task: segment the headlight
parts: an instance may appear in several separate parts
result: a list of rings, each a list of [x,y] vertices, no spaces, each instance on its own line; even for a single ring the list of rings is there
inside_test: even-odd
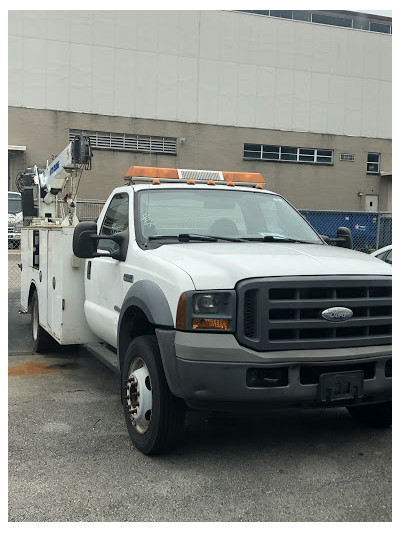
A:
[[[236,294],[234,290],[222,291],[188,291],[182,294],[178,304],[176,320],[176,328],[181,330],[192,331],[202,331],[206,330],[225,331],[231,332],[235,330],[236,324]]]
[[[192,302],[193,302],[193,309],[194,313],[199,314],[215,314],[219,312],[219,300],[217,295],[213,294],[199,293],[201,294],[194,294]]]

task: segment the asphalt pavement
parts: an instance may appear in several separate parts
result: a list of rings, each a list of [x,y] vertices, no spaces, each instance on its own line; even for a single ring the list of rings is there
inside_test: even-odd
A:
[[[354,422],[344,409],[324,411],[288,411],[253,417],[220,417],[196,413],[189,413],[184,437],[176,451],[167,456],[146,457],[132,446],[126,430],[119,395],[119,378],[86,352],[64,349],[60,355],[13,355],[9,356],[9,522],[73,522],[77,521],[158,522],[205,521],[219,522],[338,521],[342,522],[391,521],[391,431],[371,429]]]
[[[127,433],[119,397],[119,377],[82,349],[66,347],[46,356],[31,353],[29,315],[18,315],[19,299],[9,294],[9,522],[382,522],[391,522],[391,430],[371,429],[353,421],[345,409],[280,411],[258,416],[218,416],[207,413],[188,413],[184,437],[177,449],[167,456],[146,457],[133,447]]]

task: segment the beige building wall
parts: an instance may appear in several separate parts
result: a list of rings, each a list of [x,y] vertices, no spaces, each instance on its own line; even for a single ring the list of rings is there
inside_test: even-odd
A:
[[[388,203],[388,177],[366,174],[367,152],[381,153],[381,170],[391,170],[391,141],[386,139],[367,138],[311,133],[277,131],[266,129],[199,124],[172,121],[144,119],[9,107],[9,144],[26,146],[25,161],[27,166],[31,165],[46,166],[46,160],[58,154],[68,143],[69,129],[177,137],[177,155],[171,155],[102,150],[94,150],[92,170],[84,173],[79,188],[78,197],[82,199],[94,199],[105,200],[114,188],[124,183],[123,177],[130,165],[259,172],[264,176],[267,188],[283,195],[299,209],[365,210],[365,195],[376,195],[380,197],[379,210],[390,210]],[[283,163],[243,160],[243,143],[249,143],[329,149],[334,150],[334,165]],[[339,161],[340,152],[355,154],[355,162]],[[186,139],[185,145],[179,142],[180,137]]]
[[[379,138],[391,138],[391,101],[392,35],[231,11],[172,10],[168,11],[93,11],[21,10],[9,12],[9,106],[205,124]]]

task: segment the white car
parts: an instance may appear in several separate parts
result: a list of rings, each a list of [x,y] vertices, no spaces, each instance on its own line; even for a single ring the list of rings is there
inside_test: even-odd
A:
[[[373,256],[391,265],[392,265],[392,244],[387,246],[379,249],[372,253],[371,252],[371,256]]]
[[[15,248],[19,248],[21,236],[21,228],[23,224],[23,218],[21,198],[21,193],[8,191],[8,241],[9,247]]]

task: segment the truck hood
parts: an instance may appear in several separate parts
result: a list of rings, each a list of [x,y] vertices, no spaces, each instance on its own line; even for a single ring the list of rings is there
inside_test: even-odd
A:
[[[205,290],[214,288],[223,289],[233,289],[239,280],[257,277],[286,276],[349,275],[392,275],[392,267],[380,260],[363,253],[343,248],[325,245],[292,244],[276,243],[181,243],[164,245],[148,252],[183,269],[192,279],[196,290]]]

